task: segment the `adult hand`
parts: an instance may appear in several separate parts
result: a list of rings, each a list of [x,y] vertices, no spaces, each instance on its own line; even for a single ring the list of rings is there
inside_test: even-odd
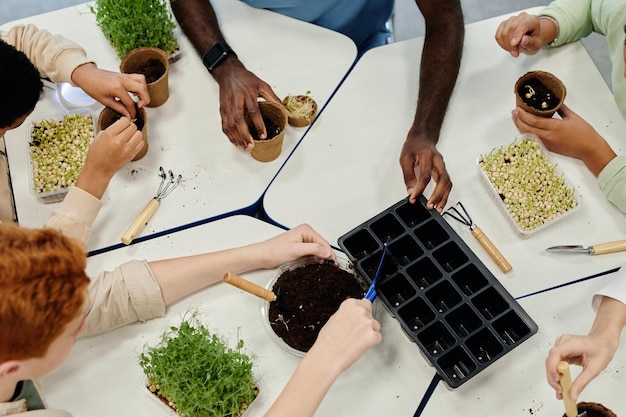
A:
[[[575,335],[565,334],[556,339],[555,346],[551,349],[545,362],[546,370],[546,374],[548,382],[555,390],[557,399],[563,399],[562,390],[559,384],[559,375],[557,371],[557,363],[564,360],[572,364],[578,365],[583,367],[582,371],[573,382],[570,393],[575,403],[578,397],[583,390],[601,371],[605,369],[611,360],[618,346],[613,339],[599,335],[579,336]]]
[[[502,48],[510,53],[513,57],[517,57],[522,53],[529,55],[536,54],[545,44],[542,37],[540,21],[539,17],[522,12],[517,16],[511,17],[500,24],[496,32],[495,38],[497,42]]]
[[[566,105],[562,105],[558,111],[561,118],[547,118],[534,115],[519,108],[513,109],[512,114],[513,121],[520,132],[532,133],[539,137],[547,148],[551,151],[567,156],[581,159],[592,172],[596,176],[616,155],[604,138],[597,133],[594,128]]]
[[[258,254],[251,256],[255,259],[260,259],[263,268],[273,268],[286,262],[310,255],[323,259],[330,259],[335,260],[336,256],[329,243],[316,232],[312,227],[307,224],[302,224],[286,232],[260,243],[253,245]]]
[[[107,107],[112,109],[130,119],[134,119],[136,115],[135,103],[132,97],[128,93],[138,96],[139,100],[136,105],[141,108],[149,104],[150,100],[144,75],[140,74],[125,74],[98,69],[94,63],[88,63],[79,66],[72,72],[72,80],[75,85],[81,88],[89,95]]]
[[[400,157],[400,163],[410,203],[415,203],[417,199],[422,193],[432,178],[436,183],[435,189],[428,200],[426,207],[430,210],[434,208],[441,213],[447,202],[452,187],[452,183],[446,169],[442,155],[438,152],[433,141],[423,136],[412,136],[410,132],[403,146]],[[415,177],[415,168],[419,166],[419,178]]]
[[[99,132],[89,148],[85,162],[75,185],[90,193],[100,199],[114,174],[132,160],[142,148],[144,144],[141,131],[127,118],[121,118],[103,131]]]
[[[379,322],[372,317],[372,304],[369,300],[349,298],[342,303],[337,311],[322,328],[314,344],[306,355],[305,358],[328,370],[333,376],[338,376],[347,369],[367,351],[382,340],[380,330],[381,326]]]
[[[278,103],[283,103],[268,84],[246,69],[240,62],[233,59],[226,62],[213,71],[212,75],[220,87],[220,111],[222,122],[222,129],[232,144],[250,152],[254,147],[254,141],[244,114],[247,113],[257,132],[259,139],[265,139],[267,134],[264,122],[256,100],[260,97],[266,100]]]

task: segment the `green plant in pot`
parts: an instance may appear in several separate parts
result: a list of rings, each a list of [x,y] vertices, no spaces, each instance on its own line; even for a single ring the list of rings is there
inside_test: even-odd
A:
[[[243,352],[243,341],[239,340],[236,349],[229,348],[221,337],[211,333],[199,319],[197,311],[185,316],[179,326],[172,326],[162,334],[161,339],[155,346],[146,347],[140,357],[140,364],[146,376],[148,389],[166,403],[180,415],[188,417],[201,416],[240,416],[254,400],[259,393],[258,387],[253,376],[251,358]]]
[[[116,51],[118,56],[122,58],[132,50],[141,47],[155,47],[163,50],[171,57],[177,49],[178,44],[173,31],[176,25],[168,6],[166,0],[96,0],[90,11],[96,15],[96,22],[107,39]]]

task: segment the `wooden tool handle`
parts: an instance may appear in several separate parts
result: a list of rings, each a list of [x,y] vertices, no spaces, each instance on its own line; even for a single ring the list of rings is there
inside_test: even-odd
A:
[[[600,244],[592,245],[593,252],[591,253],[594,255],[604,254],[617,252],[622,251],[626,251],[626,240],[621,240]]]
[[[513,268],[509,263],[495,246],[479,227],[475,226],[471,231],[472,234],[481,245],[495,262],[498,267],[505,273],[509,272]]]
[[[141,230],[147,223],[153,215],[160,204],[156,198],[153,198],[145,207],[129,227],[123,235],[121,239],[122,242],[127,245],[130,244]]]
[[[263,299],[269,302],[275,301],[276,297],[273,291],[264,288],[233,273],[227,272],[224,276],[223,281],[234,286],[254,295]]]
[[[577,406],[571,397],[570,392],[572,383],[569,366],[568,362],[564,361],[560,361],[557,365],[557,370],[559,374],[559,384],[561,385],[564,405],[565,405],[565,413],[567,417],[578,417],[578,412]]]

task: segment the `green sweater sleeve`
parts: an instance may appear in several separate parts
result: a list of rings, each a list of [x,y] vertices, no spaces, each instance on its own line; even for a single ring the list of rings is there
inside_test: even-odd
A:
[[[598,184],[609,201],[626,214],[626,157],[622,156],[617,156],[610,162],[606,166],[600,173],[598,176]]]
[[[558,24],[558,37],[552,46],[558,46],[577,41],[587,36],[594,30],[591,12],[591,4],[592,0],[555,0],[540,12],[538,16],[548,16],[553,18]]]

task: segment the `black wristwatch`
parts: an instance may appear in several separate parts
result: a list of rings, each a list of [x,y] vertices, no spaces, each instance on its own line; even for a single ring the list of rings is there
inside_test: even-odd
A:
[[[222,63],[230,55],[236,56],[235,52],[231,49],[228,44],[219,42],[214,45],[202,58],[203,63],[210,73]]]

